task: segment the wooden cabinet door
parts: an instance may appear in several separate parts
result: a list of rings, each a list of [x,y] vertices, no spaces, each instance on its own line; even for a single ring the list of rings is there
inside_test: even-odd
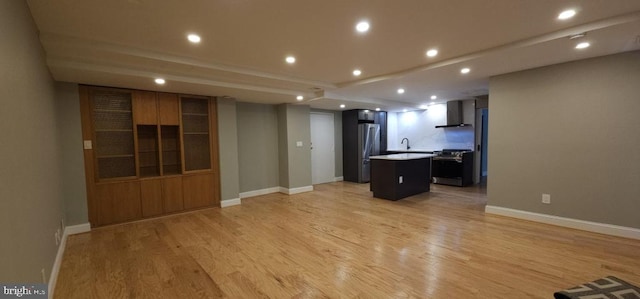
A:
[[[179,125],[179,99],[177,94],[163,93],[158,93],[158,106],[160,125]]]
[[[139,124],[154,125],[158,123],[156,93],[147,91],[135,91],[134,94],[133,104],[134,110],[134,120],[135,124]]]
[[[133,182],[124,182],[100,184],[96,185],[95,191],[96,199],[98,206],[98,225],[103,225],[139,219],[142,217],[140,194],[140,181]]]
[[[184,205],[185,209],[190,209],[211,206],[213,206],[215,202],[214,191],[214,176],[211,172],[206,174],[188,175],[183,177],[183,191]]]
[[[163,214],[164,212],[162,198],[162,183],[160,179],[155,179],[151,180],[147,180],[141,181],[141,195],[142,217],[149,217]]]
[[[184,210],[183,195],[183,178],[181,177],[162,178],[162,199],[164,203],[165,213],[175,212]]]

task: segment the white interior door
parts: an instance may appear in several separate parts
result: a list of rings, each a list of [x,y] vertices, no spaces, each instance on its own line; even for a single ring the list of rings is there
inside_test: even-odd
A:
[[[312,183],[317,184],[333,182],[335,177],[335,155],[334,132],[334,118],[333,114],[323,113],[311,113],[310,118],[311,140],[312,175]]]

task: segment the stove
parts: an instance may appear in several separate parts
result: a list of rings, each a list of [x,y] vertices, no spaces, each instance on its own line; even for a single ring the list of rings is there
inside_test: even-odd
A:
[[[465,149],[443,149],[442,151],[438,151],[436,152],[438,156],[437,156],[432,159],[437,160],[450,160],[462,163],[465,153],[472,153],[473,151]]]
[[[473,183],[472,177],[473,165],[473,151],[466,149],[444,149],[441,151],[435,152],[436,156],[432,158],[432,168],[433,184],[439,184],[457,186],[467,186]]]

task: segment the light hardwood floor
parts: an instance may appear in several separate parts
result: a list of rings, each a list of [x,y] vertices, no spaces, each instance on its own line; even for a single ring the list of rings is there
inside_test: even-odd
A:
[[[152,220],[97,229],[89,233],[69,237],[55,293],[55,298],[317,298],[321,297],[340,298],[553,298],[553,292],[607,275],[612,275],[640,285],[640,241],[614,237],[503,217],[483,214],[486,197],[483,189],[476,187],[461,188],[433,185],[431,192],[394,202],[372,198],[368,185],[338,182],[314,186],[317,191],[290,196],[274,194],[244,199],[241,206],[210,209]]]

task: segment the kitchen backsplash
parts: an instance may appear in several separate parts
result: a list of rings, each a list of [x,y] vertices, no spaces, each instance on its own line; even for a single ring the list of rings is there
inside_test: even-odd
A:
[[[406,112],[388,113],[388,118],[387,143],[388,149],[405,149],[407,144],[401,144],[402,138],[409,138],[411,149],[434,150],[440,150],[446,148],[474,149],[474,126],[449,128],[435,128],[436,125],[442,125],[446,124],[446,104],[431,105],[427,110],[419,110]],[[475,120],[468,117],[464,119],[464,123],[473,124]],[[467,109],[474,109],[473,105],[464,108]],[[465,113],[466,117],[470,113]]]

